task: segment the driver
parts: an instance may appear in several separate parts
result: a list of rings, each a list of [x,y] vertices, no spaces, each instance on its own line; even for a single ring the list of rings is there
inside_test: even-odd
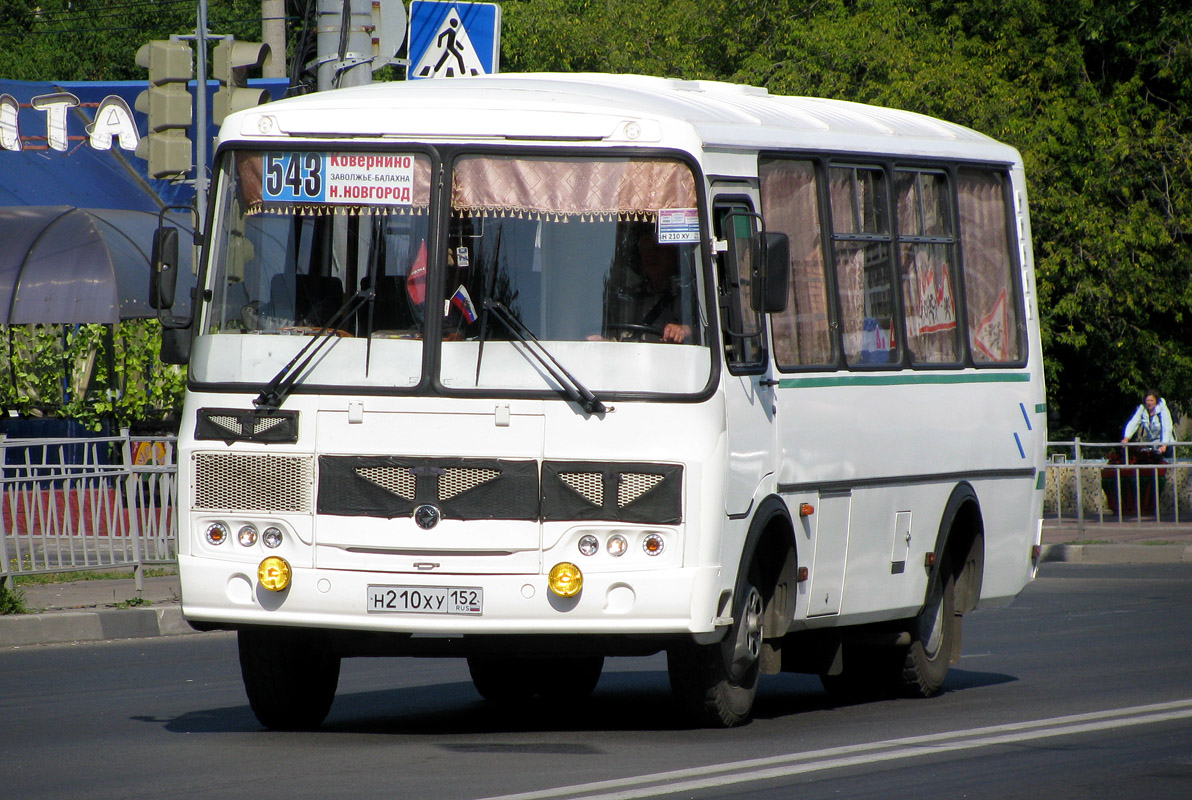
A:
[[[690,326],[682,322],[682,307],[679,289],[679,254],[677,245],[666,245],[658,242],[652,230],[644,230],[636,239],[639,272],[631,277],[629,283],[612,291],[605,309],[611,314],[606,326],[611,339],[640,339],[673,343],[684,343],[690,340],[692,331]]]

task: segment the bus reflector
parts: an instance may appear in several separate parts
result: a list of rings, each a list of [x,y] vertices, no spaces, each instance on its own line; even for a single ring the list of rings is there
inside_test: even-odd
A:
[[[285,590],[290,584],[292,572],[290,566],[286,560],[277,556],[270,556],[262,561],[258,568],[258,578],[261,585],[270,591],[279,592]]]
[[[566,598],[577,595],[582,588],[583,582],[582,572],[576,565],[569,562],[561,562],[553,567],[548,576],[548,586],[556,595]]]
[[[809,516],[813,514],[815,510],[813,505],[805,502],[800,505],[799,509],[799,513],[801,517],[805,517]]]

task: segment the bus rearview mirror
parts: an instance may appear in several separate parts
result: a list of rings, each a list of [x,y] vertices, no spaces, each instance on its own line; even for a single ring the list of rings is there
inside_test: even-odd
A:
[[[167,309],[173,307],[177,276],[179,247],[178,242],[178,229],[173,227],[159,227],[154,234],[152,245],[149,296],[150,306],[155,309]]]
[[[752,293],[752,304],[755,311],[765,313],[780,313],[786,309],[790,266],[789,255],[789,240],[787,235],[780,233],[762,232],[762,250],[760,262],[764,265],[764,273],[761,277],[761,291]]]

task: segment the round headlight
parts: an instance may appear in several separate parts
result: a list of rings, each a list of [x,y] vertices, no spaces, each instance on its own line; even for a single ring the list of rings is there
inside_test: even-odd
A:
[[[656,533],[651,533],[646,536],[643,541],[643,548],[646,554],[653,556],[659,555],[663,552],[665,545],[665,541],[662,536]]]
[[[281,545],[283,536],[282,532],[279,528],[271,526],[264,531],[262,535],[262,540],[266,547],[272,548],[276,548]]]
[[[618,557],[624,554],[628,548],[628,543],[624,536],[619,534],[615,534],[608,539],[606,546],[608,552],[611,556]]]
[[[595,554],[599,547],[599,542],[595,536],[589,534],[581,537],[578,542],[578,548],[581,553],[586,556],[591,556]]]
[[[258,567],[258,578],[261,586],[270,591],[279,592],[285,590],[290,584],[292,574],[291,567],[285,559],[276,556],[272,556],[263,560]]]
[[[553,567],[548,576],[548,586],[557,595],[565,598],[572,597],[578,594],[582,588],[583,578],[581,570],[575,565],[569,562],[561,562]]]
[[[206,540],[213,545],[219,545],[225,542],[229,536],[229,529],[224,523],[216,522],[208,526],[206,533]]]
[[[258,533],[255,527],[251,525],[246,525],[241,527],[238,533],[238,540],[241,545],[245,547],[251,547],[255,545],[258,537]]]

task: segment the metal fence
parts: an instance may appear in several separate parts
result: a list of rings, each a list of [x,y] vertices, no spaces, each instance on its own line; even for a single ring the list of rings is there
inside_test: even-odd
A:
[[[1068,442],[1049,442],[1044,505],[1044,518],[1067,523],[1075,522],[1081,527],[1100,524],[1155,523],[1192,526],[1192,443],[1175,443],[1161,456],[1152,448],[1139,444],[1085,442],[1078,439]]]
[[[70,572],[132,567],[139,589],[142,581],[142,566],[174,563],[177,543],[175,438],[171,437],[137,437],[124,428],[118,436],[56,439],[8,438],[0,433],[0,583],[11,575]]]

